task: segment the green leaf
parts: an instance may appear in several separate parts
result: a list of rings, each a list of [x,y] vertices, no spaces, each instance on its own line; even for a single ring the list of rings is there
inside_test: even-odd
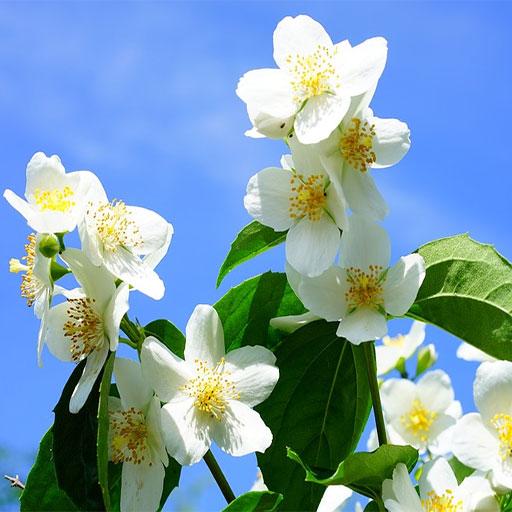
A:
[[[35,462],[28,476],[25,487],[20,498],[22,512],[70,511],[78,510],[66,494],[58,486],[55,471],[53,457],[53,439],[52,428],[50,428],[40,442],[39,448]]]
[[[82,360],[75,369],[64,387],[61,397],[54,409],[55,417],[53,429],[53,450],[54,462],[58,484],[67,494],[79,509],[96,511],[105,510],[101,489],[98,480],[97,453],[97,437],[98,423],[97,418],[101,373],[96,381],[84,406],[77,414],[69,413],[69,404],[70,398],[84,370],[86,360]]]
[[[232,242],[230,250],[220,269],[216,285],[218,287],[229,272],[242,263],[281,243],[285,240],[287,232],[276,232],[271,228],[263,225],[257,221],[253,221],[242,229],[238,234],[235,240]]]
[[[452,469],[459,484],[467,477],[473,474],[475,470],[465,465],[454,456],[452,456],[448,461]]]
[[[275,352],[280,373],[280,378],[271,396],[256,408],[273,433],[273,442],[264,454],[257,454],[258,462],[265,482],[270,489],[284,495],[282,510],[316,510],[323,491],[320,487],[305,483],[302,469],[286,457],[286,446],[293,446],[309,464],[333,471],[340,461],[354,451],[366,424],[371,406],[363,349],[336,336],[337,323],[318,321],[305,326],[284,339]]]
[[[426,276],[416,299],[407,316],[435,325],[449,332],[498,359],[512,360],[512,265],[491,246],[474,241],[466,235],[459,235],[434,241],[423,246],[417,251],[425,258],[426,268]]]
[[[226,347],[226,352],[247,345],[262,345],[272,349],[279,341],[279,336],[276,331],[269,326],[270,320],[276,316],[297,315],[305,312],[305,308],[288,285],[285,273],[267,272],[248,280],[233,288],[214,305],[221,319],[223,325]]]
[[[109,458],[108,453],[109,416],[108,407],[112,373],[116,354],[112,351],[105,365],[100,385],[100,394],[98,412],[97,452],[98,475],[103,497],[104,503],[106,510],[110,510],[110,499],[108,477]]]
[[[301,465],[306,473],[306,481],[326,486],[331,485],[344,485],[365,496],[375,499],[380,500],[383,480],[392,478],[393,471],[398,463],[405,463],[410,473],[418,461],[418,451],[410,446],[402,446],[386,444],[371,452],[360,452],[349,455],[344,461],[340,463],[334,474],[327,476],[327,472],[313,472],[308,465],[304,463],[299,455],[292,450],[288,448],[288,457]]]
[[[283,496],[280,494],[267,491],[251,491],[253,492],[248,492],[238,497],[225,508],[222,512],[273,512],[277,510],[279,505],[283,500]]]
[[[144,331],[147,336],[151,335],[154,336],[167,346],[174,354],[181,358],[184,358],[185,337],[181,331],[173,324],[170,321],[163,319],[153,321],[144,327]]]

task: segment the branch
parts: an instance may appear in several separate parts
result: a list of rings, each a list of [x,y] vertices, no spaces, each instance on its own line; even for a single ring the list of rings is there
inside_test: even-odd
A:
[[[25,489],[25,484],[19,479],[19,475],[17,474],[16,473],[15,477],[4,475],[4,478],[10,482],[11,487],[16,488],[23,489],[21,490]]]

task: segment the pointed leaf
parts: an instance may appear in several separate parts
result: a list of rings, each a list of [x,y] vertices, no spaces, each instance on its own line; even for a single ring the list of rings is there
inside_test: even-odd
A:
[[[179,357],[184,358],[185,336],[176,326],[169,321],[164,319],[162,319],[153,321],[144,327],[144,331],[146,336],[152,335],[158,339],[168,347],[173,353]]]
[[[268,491],[251,491],[240,496],[230,503],[227,507],[223,509],[223,512],[273,512],[279,509],[279,505],[283,499],[282,495]]]

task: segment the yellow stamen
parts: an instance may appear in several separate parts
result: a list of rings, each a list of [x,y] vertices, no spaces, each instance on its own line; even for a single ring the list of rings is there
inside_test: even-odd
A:
[[[9,272],[14,273],[24,272],[30,269],[26,264],[22,264],[20,260],[15,258],[11,258],[9,261]]]
[[[71,199],[74,195],[74,192],[68,185],[60,189],[56,188],[51,190],[46,190],[36,189],[34,193],[35,204],[38,206],[40,211],[50,211],[67,212],[77,204]]]
[[[512,416],[508,414],[500,413],[493,416],[491,422],[498,432],[498,438],[500,442],[500,456],[503,461],[507,460],[508,458],[512,457]]]
[[[463,508],[463,504],[462,500],[454,501],[455,499],[452,490],[448,489],[442,495],[438,495],[433,491],[429,491],[427,499],[422,500],[422,507],[425,512],[462,512]]]
[[[376,162],[376,155],[373,149],[373,138],[376,134],[374,125],[370,125],[367,121],[362,122],[359,118],[353,118],[349,127],[345,131],[340,140],[340,151],[343,157],[353,168],[362,172],[366,172],[371,165]]]
[[[25,246],[26,255],[21,259],[25,261],[25,264],[19,260],[14,258],[10,259],[9,264],[9,271],[13,273],[24,272],[26,273],[22,276],[21,289],[21,296],[27,300],[27,305],[31,307],[44,288],[44,284],[34,273],[36,254],[36,237],[33,233],[28,236],[28,242]]]
[[[405,428],[421,441],[424,442],[428,439],[428,435],[432,426],[438,415],[438,413],[427,409],[420,400],[415,399],[409,412],[401,417],[401,421]]]
[[[363,307],[367,307],[378,310],[381,308],[384,302],[383,296],[382,277],[383,267],[375,265],[370,265],[367,273],[360,269],[352,267],[346,269],[347,281],[350,286],[345,295],[349,310]]]
[[[289,214],[291,219],[300,219],[307,216],[309,220],[316,221],[322,217],[326,203],[325,182],[324,175],[311,175],[306,178],[302,175],[293,175],[290,180],[291,190],[291,194],[289,197]]]

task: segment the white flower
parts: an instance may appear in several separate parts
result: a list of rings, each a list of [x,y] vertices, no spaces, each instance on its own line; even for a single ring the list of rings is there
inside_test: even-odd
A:
[[[129,289],[127,284],[123,283],[116,288],[115,279],[105,268],[94,266],[80,250],[68,249],[60,256],[68,265],[82,289],[68,294],[68,300],[51,308],[47,316],[47,328],[43,337],[51,353],[60,360],[77,362],[87,357],[87,361],[82,375],[71,397],[70,404],[70,412],[75,413],[79,411],[85,402],[110,350],[115,351],[118,345],[119,327],[122,318],[128,309],[128,299]]]
[[[294,117],[294,130],[299,140],[305,144],[315,143],[327,138],[343,119],[349,108],[351,97],[363,94],[375,86],[383,71],[387,56],[387,41],[380,37],[369,39],[353,48],[347,40],[335,45],[321,25],[308,16],[301,15],[294,18],[286,17],[278,23],[274,33],[274,59],[279,69],[258,69],[247,72],[240,80],[237,89],[237,94],[247,105],[253,121],[264,114],[285,123]],[[255,126],[261,133],[262,127],[256,120]]]
[[[272,391],[280,374],[275,364],[275,356],[266,348],[259,346],[246,346],[225,354],[223,329],[216,311],[209,305],[197,305],[186,327],[185,360],[180,359],[153,337],[146,338],[141,351],[142,368],[145,377],[161,400],[167,403],[163,406],[161,417],[164,436],[168,452],[182,465],[189,465],[198,462],[208,450],[213,440],[226,452],[232,455],[241,456],[255,451],[264,452],[271,443],[272,434],[259,415],[252,408],[266,399]]]
[[[326,488],[323,494],[322,498],[317,509],[317,512],[336,512],[342,510],[353,494],[352,490],[343,485],[331,485]]]
[[[115,463],[122,463],[122,479],[120,505],[121,512],[151,512],[158,510],[162,492],[165,473],[164,466],[168,465],[168,458],[163,441],[160,422],[160,402],[143,378],[140,365],[128,359],[118,358],[114,364],[114,374],[120,398],[109,396],[109,459]]]
[[[459,485],[451,467],[445,459],[439,458],[424,465],[419,482],[419,497],[415,489],[405,465],[401,463],[397,465],[393,472],[393,479],[383,481],[382,495],[385,507],[390,512],[499,512],[498,502],[488,481],[480,476],[469,476]]]
[[[453,427],[462,413],[460,403],[454,400],[454,393],[449,376],[443,370],[435,370],[427,373],[415,383],[406,379],[389,379],[382,384],[380,391],[385,418],[392,432],[393,443],[403,445],[408,444],[416,448],[421,452],[428,450],[435,454],[445,454],[451,450]]]
[[[423,343],[425,336],[425,324],[418,321],[414,321],[408,334],[404,335],[400,334],[394,337],[386,336],[382,337],[382,345],[376,346],[377,374],[382,375],[387,373],[394,369],[401,358],[408,360],[414,353],[419,346]]]
[[[454,430],[453,447],[453,453],[459,460],[468,466],[485,472],[492,471],[492,479],[494,484],[501,488],[512,489],[512,363],[507,361],[497,361],[495,362],[485,362],[478,368],[473,390],[474,394],[474,401],[479,413],[470,413],[462,417],[458,422]]]
[[[459,346],[456,353],[457,357],[464,360],[469,361],[481,362],[492,361],[496,361],[495,358],[487,354],[481,350],[463,341]]]
[[[25,201],[9,189],[4,191],[4,197],[18,212],[25,217],[29,226],[38,233],[61,233],[72,231],[83,216],[86,205],[90,199],[104,194],[103,188],[97,177],[89,171],[66,172],[58,156],[47,157],[44,153],[40,152],[34,154],[26,169],[26,178]]]
[[[284,139],[290,132],[293,128],[294,118],[293,116],[287,119],[279,119],[262,112],[258,112],[248,107],[247,111],[253,127],[245,132],[245,135],[252,138],[260,138],[267,137],[275,139]]]
[[[162,298],[165,288],[163,282],[153,270],[167,252],[173,232],[172,225],[155,212],[144,208],[128,206],[122,201],[108,202],[106,196],[101,200],[90,202],[83,221],[79,226],[79,232],[84,252],[94,265],[106,267],[112,274],[143,293],[155,299]]]
[[[343,195],[339,187],[330,182],[315,154],[308,151],[302,151],[293,154],[293,162],[289,156],[282,157],[283,168],[267,168],[252,176],[248,184],[244,204],[250,215],[263,224],[271,227],[276,231],[288,231],[286,238],[286,257],[291,266],[301,274],[312,276],[320,275],[332,264],[339,249],[341,233],[347,222]]]
[[[340,266],[335,265],[318,277],[310,278],[300,275],[287,265],[287,275],[291,286],[306,307],[314,314],[328,321],[341,321],[336,334],[355,344],[380,338],[387,333],[386,313],[395,316],[401,316],[406,313],[414,301],[425,274],[423,258],[418,254],[412,254],[401,258],[395,266],[389,268],[390,252],[390,240],[385,230],[364,217],[353,215],[349,220],[349,225],[342,235]]]
[[[298,315],[291,315],[273,318],[270,320],[270,324],[272,327],[288,334],[292,333],[304,326],[312,322],[316,321],[321,318],[315,315],[310,312],[308,312]]]

